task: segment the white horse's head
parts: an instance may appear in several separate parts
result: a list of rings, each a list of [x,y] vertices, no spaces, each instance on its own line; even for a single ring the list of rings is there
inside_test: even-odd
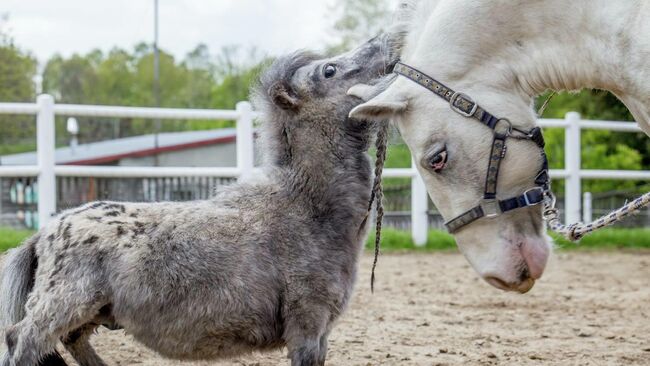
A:
[[[459,111],[458,106],[452,108],[448,99],[460,102],[470,98],[452,96],[453,91],[444,97],[404,76],[373,86],[357,85],[347,92],[368,101],[351,111],[351,116],[362,119],[392,119],[411,151],[418,170],[426,184],[429,195],[447,222],[480,205],[485,216],[452,230],[460,250],[480,275],[492,285],[501,289],[522,292],[530,290],[545,268],[551,248],[542,217],[542,205],[525,205],[489,218],[495,209],[494,203],[484,200],[490,160],[495,158],[492,150],[495,130],[506,131],[509,123],[502,121],[491,128],[477,118],[464,115],[473,105],[465,103],[466,111]],[[526,132],[535,128],[536,117],[531,106],[532,97],[524,95],[514,86],[508,91],[503,80],[512,76],[503,72],[503,65],[488,63],[491,50],[465,50],[481,43],[479,35],[457,31],[467,20],[450,10],[438,5],[436,16],[432,16],[417,33],[423,34],[415,41],[407,39],[402,58],[404,63],[418,69],[423,82],[433,85],[430,79],[434,78],[455,91],[462,92],[497,118],[507,118],[515,129]],[[545,160],[538,145],[530,139],[506,138],[507,151],[501,160],[496,187],[497,201],[519,196],[521,203],[526,203],[525,191],[538,186],[537,179]],[[452,8],[456,2],[449,1],[446,6]],[[517,132],[520,138],[526,133]]]
[[[493,142],[493,130],[475,119],[463,116],[450,108],[449,103],[408,79],[400,77],[383,93],[354,109],[351,114],[355,118],[375,119],[379,120],[389,118],[396,124],[413,155],[418,171],[425,181],[429,195],[446,221],[450,221],[482,203]],[[542,217],[541,204],[505,212],[492,218],[482,218],[467,224],[453,233],[459,248],[479,274],[489,283],[502,289],[526,292],[543,273],[549,253],[549,246]],[[529,189],[536,186],[535,180],[543,165],[539,147],[531,141],[508,138],[506,142],[507,151],[501,163],[497,183],[497,199],[501,200],[522,195]],[[492,95],[467,87],[467,94],[480,101],[481,106],[492,106],[503,98],[497,93]],[[529,106],[520,106],[521,114],[514,115],[510,112],[509,119],[520,121],[525,120],[532,126],[534,119]],[[348,93],[360,96],[365,95],[364,86],[356,86]]]

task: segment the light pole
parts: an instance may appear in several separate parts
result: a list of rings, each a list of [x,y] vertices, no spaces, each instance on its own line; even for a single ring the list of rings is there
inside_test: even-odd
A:
[[[160,107],[161,102],[160,91],[160,71],[159,52],[158,45],[159,27],[158,18],[159,20],[158,11],[158,0],[154,0],[154,42],[153,46],[154,56],[154,70],[153,90],[155,107]],[[161,119],[155,119],[154,144],[156,150],[159,146],[159,135],[161,128]],[[158,156],[156,153],[154,156],[154,165],[159,166]]]

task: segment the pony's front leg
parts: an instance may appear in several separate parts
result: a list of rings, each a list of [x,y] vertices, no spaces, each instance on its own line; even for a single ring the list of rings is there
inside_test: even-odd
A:
[[[327,352],[327,347],[328,325],[330,317],[330,312],[322,307],[313,307],[315,308],[304,307],[301,309],[292,309],[291,318],[287,320],[285,333],[291,366],[324,366]]]
[[[320,357],[318,361],[318,365],[321,366],[325,365],[326,355],[327,357],[328,343],[329,331],[327,332],[321,336],[320,341]]]
[[[293,347],[289,347],[290,350],[291,366],[321,366],[325,365],[326,351],[321,349],[321,342],[319,338],[311,338],[303,340],[299,346]]]

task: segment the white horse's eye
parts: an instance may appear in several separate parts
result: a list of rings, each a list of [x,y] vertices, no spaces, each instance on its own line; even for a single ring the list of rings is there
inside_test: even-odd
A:
[[[336,75],[337,70],[336,65],[332,64],[327,64],[323,69],[323,74],[325,78],[331,78]]]
[[[438,152],[430,157],[427,162],[427,168],[437,173],[441,172],[446,166],[448,155],[445,147],[444,149]]]

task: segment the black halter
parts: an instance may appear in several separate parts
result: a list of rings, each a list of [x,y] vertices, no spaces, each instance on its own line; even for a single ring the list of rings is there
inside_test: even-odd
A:
[[[452,233],[456,232],[465,226],[483,217],[492,218],[511,210],[537,205],[544,201],[545,196],[550,192],[550,180],[548,172],[548,161],[543,148],[545,144],[540,127],[536,127],[529,131],[523,131],[512,127],[510,121],[504,118],[498,118],[488,112],[468,96],[462,93],[455,91],[427,75],[411,67],[400,62],[394,67],[394,73],[401,75],[419,84],[449,102],[451,109],[466,117],[475,119],[493,130],[493,141],[485,184],[484,194],[480,204],[445,223],[448,231]],[[542,167],[535,179],[536,186],[526,191],[521,195],[502,200],[497,200],[497,184],[500,165],[507,151],[506,141],[508,137],[533,141],[540,148],[543,161]]]

